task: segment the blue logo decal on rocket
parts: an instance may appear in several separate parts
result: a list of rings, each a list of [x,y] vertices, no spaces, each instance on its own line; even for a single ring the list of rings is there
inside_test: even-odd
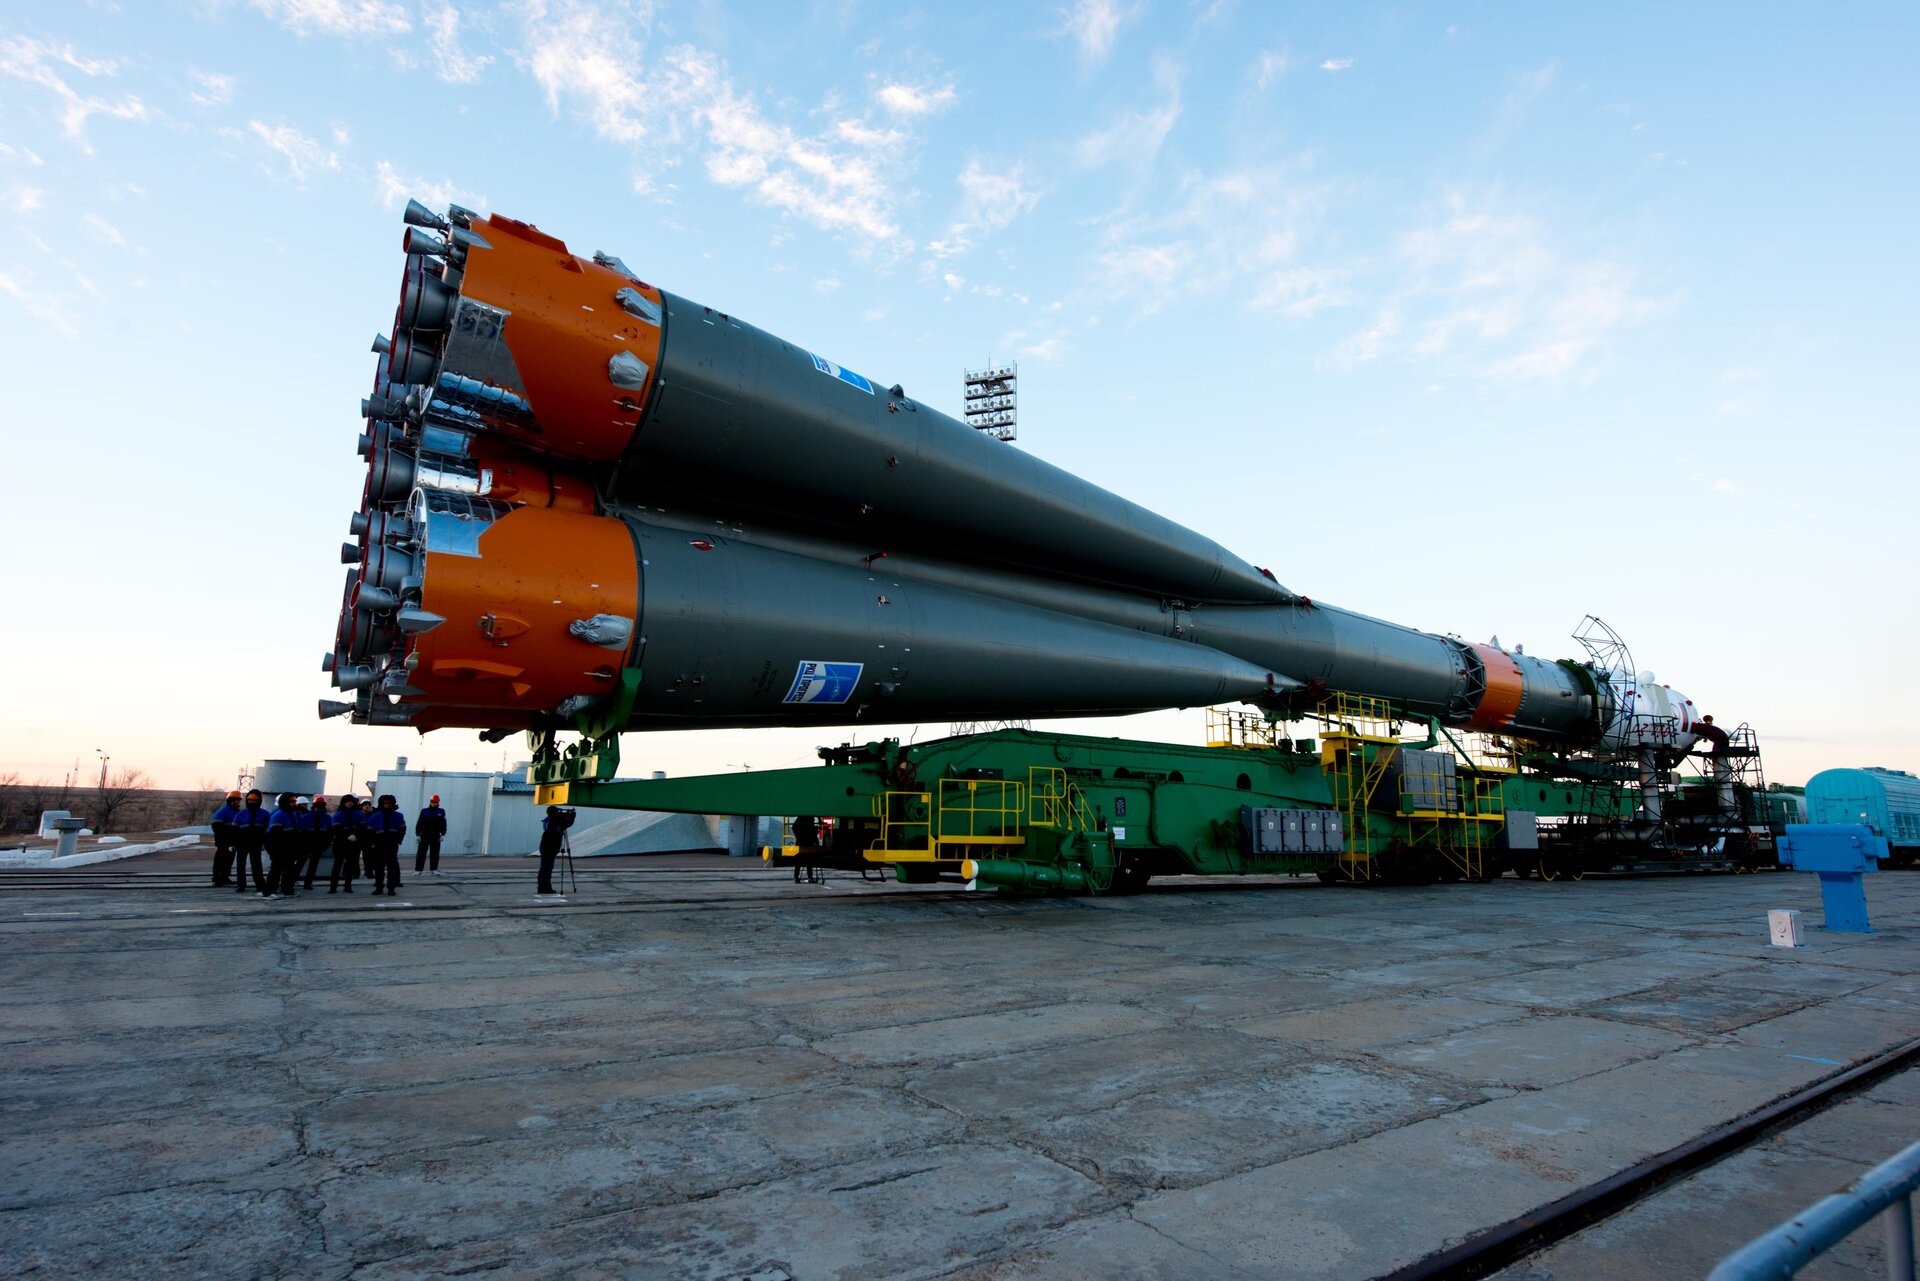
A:
[[[815,367],[818,371],[833,377],[870,395],[875,394],[872,383],[862,376],[824,359],[815,354],[809,353]]]
[[[863,663],[804,661],[799,664],[794,681],[783,702],[789,704],[844,704],[850,699],[863,671]]]

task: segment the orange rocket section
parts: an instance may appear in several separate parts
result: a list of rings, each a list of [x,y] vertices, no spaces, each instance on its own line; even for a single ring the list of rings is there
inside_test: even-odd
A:
[[[511,445],[484,435],[477,435],[468,443],[468,458],[473,465],[490,473],[490,486],[483,491],[485,496],[504,502],[590,514],[596,510],[597,501],[593,485],[582,476],[551,466],[552,460],[539,458]]]
[[[1518,664],[1504,651],[1487,644],[1476,644],[1471,647],[1484,668],[1486,688],[1481,700],[1467,724],[1469,729],[1490,731],[1500,729],[1511,723],[1521,704],[1525,691],[1524,677]]]
[[[524,223],[497,215],[476,226],[487,247],[474,247],[466,256],[461,296],[508,312],[503,334],[538,426],[532,439],[556,454],[602,463],[618,458],[633,436],[655,379],[661,342],[663,310],[659,291],[611,268],[571,255],[563,242]],[[650,316],[636,315],[615,295],[630,290]],[[610,372],[617,363],[628,372],[623,385]]]
[[[574,636],[569,626],[602,614],[634,621],[639,601],[639,572],[631,535],[619,520],[529,506],[506,512],[479,536],[477,556],[427,550],[422,608],[446,620],[417,636],[407,683],[430,703],[552,710],[569,697],[605,695],[615,689],[627,646],[608,648]]]

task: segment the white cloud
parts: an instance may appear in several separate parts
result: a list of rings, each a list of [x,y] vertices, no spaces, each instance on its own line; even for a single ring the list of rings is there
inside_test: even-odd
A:
[[[124,248],[128,243],[127,239],[121,231],[103,218],[93,213],[87,213],[84,219],[95,239],[110,246]]]
[[[70,45],[54,45],[16,36],[0,43],[0,75],[10,76],[38,86],[52,94],[62,103],[61,120],[66,135],[79,143],[82,150],[91,155],[92,149],[85,136],[87,118],[95,115],[144,122],[153,114],[139,98],[126,94],[114,100],[82,95],[69,84],[63,68],[93,78],[116,75],[120,64],[112,59],[90,59],[76,53]]]
[[[1712,482],[1712,490],[1717,493],[1732,495],[1738,495],[1743,492],[1742,487],[1734,481],[1728,478],[1718,478]]]
[[[475,56],[466,52],[460,44],[459,29],[462,15],[448,0],[429,0],[422,8],[422,19],[430,35],[429,49],[434,59],[436,73],[440,79],[449,83],[467,84],[476,82],[494,58],[486,55]]]
[[[860,120],[846,119],[838,122],[834,128],[835,135],[842,140],[861,148],[874,149],[886,149],[901,146],[907,139],[908,135],[897,129],[879,129]]]
[[[0,155],[10,159],[20,159],[35,167],[43,166],[45,162],[39,155],[28,148],[14,146],[0,141]]]
[[[947,272],[940,278],[949,291],[958,292],[964,289],[966,282],[964,278],[953,272]]]
[[[830,294],[836,292],[843,287],[843,282],[836,278],[829,277],[816,280],[812,283],[815,291],[825,294]]]
[[[223,105],[230,101],[236,84],[236,78],[231,75],[190,69],[188,75],[201,88],[189,94],[190,100],[202,106],[214,106]]]
[[[367,37],[399,34],[411,30],[411,24],[403,8],[390,0],[251,0],[252,7],[300,36],[323,35],[342,37]]]
[[[1154,78],[1166,98],[1159,107],[1141,108],[1125,112],[1105,129],[1083,136],[1072,145],[1076,164],[1087,169],[1098,168],[1117,161],[1143,165],[1155,158],[1182,112],[1179,69],[1167,59],[1155,59]]]
[[[1342,268],[1298,266],[1275,269],[1257,283],[1248,304],[1254,308],[1302,319],[1308,318],[1327,308],[1350,305],[1357,301],[1357,294],[1349,285],[1349,273]]]
[[[1521,127],[1531,114],[1533,106],[1549,89],[1557,77],[1557,62],[1549,62],[1543,67],[1518,75],[1490,125],[1485,145],[1488,150],[1496,149]]]
[[[1396,283],[1380,315],[1393,321],[1352,337],[1335,351],[1334,364],[1348,368],[1391,354],[1460,366],[1480,376],[1521,381],[1560,381],[1576,373],[1610,334],[1656,310],[1656,302],[1640,293],[1632,270],[1608,258],[1575,258],[1559,250],[1538,220],[1526,214],[1497,209],[1495,195],[1472,198],[1458,191],[1448,195],[1442,219],[1401,236],[1387,266]]]
[[[1391,306],[1382,309],[1375,323],[1369,328],[1347,338],[1332,353],[1331,362],[1336,369],[1351,369],[1377,359],[1386,352],[1403,327],[1401,317]]]
[[[888,83],[877,93],[876,99],[883,107],[897,115],[916,116],[939,113],[954,104],[957,92],[949,85],[934,89],[918,88],[901,83]]]
[[[224,131],[227,136],[242,139],[250,136],[282,159],[287,176],[296,182],[303,182],[313,174],[324,171],[338,171],[341,166],[339,156],[318,141],[287,125],[270,125],[258,120],[252,120],[245,135],[232,130]]]
[[[1355,59],[1351,57],[1336,57],[1327,59],[1319,64],[1319,69],[1328,72],[1340,72],[1348,69],[1355,65]]]
[[[1060,24],[1058,33],[1068,36],[1077,44],[1082,60],[1090,65],[1099,65],[1110,55],[1123,28],[1139,15],[1136,8],[1123,9],[1115,0],[1074,0],[1069,6],[1059,12]]]
[[[1249,307],[1300,317],[1353,301],[1341,271],[1301,260],[1321,224],[1332,189],[1312,176],[1304,161],[1186,176],[1175,189],[1166,208],[1153,214],[1114,219],[1107,227],[1103,247],[1094,255],[1098,289],[1109,296],[1136,299],[1136,305],[1150,311],[1159,305],[1157,298],[1141,300],[1141,290],[1179,289],[1189,294],[1234,293]]]
[[[33,289],[6,272],[0,270],[0,295],[11,297],[30,314],[43,321],[68,338],[78,337],[78,330],[66,313],[60,299],[52,293]]]
[[[951,257],[965,252],[982,238],[1010,224],[1037,203],[1039,195],[1024,185],[1022,166],[1016,165],[1004,171],[989,170],[977,159],[970,159],[957,180],[962,196],[960,208],[943,236],[927,246],[936,259]]]
[[[526,7],[527,57],[529,68],[546,95],[550,110],[558,112],[563,96],[580,101],[593,128],[608,140],[626,144],[639,143],[649,132],[642,118],[650,105],[640,77],[644,49],[631,30],[637,25],[644,35],[646,18],[603,11],[596,6],[564,0],[556,6],[534,0]]]
[[[657,57],[645,57],[648,11],[618,10],[580,0],[531,0],[527,7],[527,62],[554,112],[571,105],[606,139],[642,151],[645,164],[665,168],[693,151],[710,181],[741,190],[751,199],[818,228],[852,237],[867,250],[896,255],[912,247],[894,217],[901,150],[911,143],[910,134],[838,117],[820,132],[804,132],[783,121],[768,118],[749,95],[738,90],[715,55],[686,44]]]
[[[1290,65],[1290,56],[1286,50],[1265,50],[1259,54],[1253,66],[1252,77],[1256,90],[1265,90],[1283,75]]]
[[[449,180],[432,181],[414,176],[403,176],[388,161],[379,161],[375,168],[375,189],[383,207],[392,209],[410,198],[418,199],[431,208],[442,210],[453,203],[482,212],[488,207],[486,197],[459,187]]]
[[[16,185],[0,195],[0,205],[4,205],[17,213],[25,214],[34,211],[43,205],[45,193],[44,189],[26,185]]]

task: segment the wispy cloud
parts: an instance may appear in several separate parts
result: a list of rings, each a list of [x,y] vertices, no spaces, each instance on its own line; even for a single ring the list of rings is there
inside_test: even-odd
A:
[[[1082,62],[1090,66],[1096,66],[1104,62],[1112,52],[1123,29],[1139,16],[1139,10],[1132,6],[1124,7],[1115,0],[1076,0],[1058,12],[1058,33],[1071,39],[1077,45]]]
[[[27,312],[69,339],[79,336],[77,328],[66,312],[61,300],[56,294],[36,288],[5,271],[0,271],[0,296],[10,297]]]
[[[437,76],[447,83],[467,84],[478,81],[483,71],[493,60],[492,56],[468,54],[460,42],[461,15],[458,10],[445,0],[429,0],[422,8],[422,20],[429,34],[429,50],[432,54]]]
[[[89,155],[93,151],[85,136],[86,121],[93,115],[144,122],[154,114],[137,96],[123,95],[114,99],[80,94],[67,80],[70,72],[93,78],[115,76],[120,65],[116,60],[88,58],[77,53],[71,45],[48,44],[21,36],[0,41],[0,73],[46,89],[59,101],[63,131]]]
[[[1107,127],[1081,137],[1071,146],[1075,161],[1082,169],[1094,169],[1118,162],[1143,166],[1155,158],[1182,113],[1180,68],[1169,59],[1156,58],[1153,69],[1154,81],[1164,100],[1157,106],[1135,108],[1124,112]]]
[[[976,158],[969,160],[957,179],[961,194],[960,208],[942,236],[927,246],[935,259],[950,258],[966,252],[984,237],[1009,225],[1038,202],[1039,195],[1025,186],[1023,168],[1018,165],[999,171],[989,169]]]
[[[821,229],[849,236],[865,251],[895,256],[911,248],[894,211],[903,188],[894,174],[913,135],[904,128],[883,128],[833,111],[831,124],[807,129],[765,113],[749,92],[739,89],[715,54],[687,44],[647,57],[648,11],[621,10],[580,0],[530,0],[526,10],[527,64],[555,112],[572,107],[604,138],[642,152],[651,164],[671,165],[691,151],[712,183],[744,192],[752,200]],[[894,113],[903,123],[943,106],[942,91],[900,87],[899,103],[924,109]]]
[[[647,34],[647,20],[565,0],[557,5],[534,0],[526,7],[527,63],[532,74],[546,95],[550,110],[558,113],[564,100],[575,102],[600,136],[625,144],[638,144],[650,133],[643,119],[651,105],[642,85],[640,69],[644,64],[644,46],[638,37]]]
[[[223,105],[230,101],[236,84],[236,78],[232,75],[189,69],[188,74],[191,80],[200,87],[189,93],[190,100],[199,105],[208,107]]]
[[[1113,219],[1094,258],[1098,293],[1140,299],[1142,289],[1161,290],[1175,286],[1191,294],[1229,293],[1250,308],[1299,317],[1354,301],[1341,269],[1315,262],[1309,253],[1332,195],[1332,185],[1315,177],[1305,158],[1288,163],[1188,174],[1179,182],[1167,207],[1157,213]],[[1159,303],[1150,299],[1139,304],[1152,311]]]
[[[128,245],[127,237],[116,227],[98,214],[87,213],[84,220],[94,238],[102,243],[113,247],[124,248]]]
[[[41,188],[27,185],[17,185],[8,189],[4,194],[0,194],[0,204],[22,215],[38,209],[44,204],[45,190]]]
[[[934,114],[951,107],[958,97],[955,90],[951,85],[934,88],[915,87],[902,83],[889,83],[882,87],[875,96],[879,104],[896,115],[915,116]]]
[[[1574,257],[1556,248],[1546,228],[1533,216],[1500,208],[1497,193],[1473,197],[1457,190],[1447,196],[1440,220],[1400,236],[1387,264],[1395,284],[1372,327],[1347,339],[1333,354],[1332,364],[1349,369],[1389,355],[1453,365],[1480,376],[1519,381],[1558,381],[1573,375],[1614,331],[1656,310],[1657,302],[1641,293],[1631,268],[1610,259]]]
[[[452,203],[479,211],[487,209],[487,197],[461,188],[449,180],[433,181],[414,176],[404,176],[388,161],[379,161],[375,168],[375,191],[384,208],[393,208],[410,198],[419,199],[430,207],[443,209]]]
[[[1734,496],[1740,495],[1743,491],[1742,487],[1736,482],[1728,478],[1718,478],[1713,481],[1711,487],[1714,492]]]
[[[338,171],[341,167],[340,155],[315,139],[288,125],[252,120],[245,131],[223,130],[225,136],[242,141],[251,141],[266,148],[279,162],[277,169],[297,184],[320,172]],[[266,167],[269,173],[277,172],[271,157]]]
[[[1525,124],[1538,100],[1549,91],[1557,76],[1557,62],[1550,62],[1541,67],[1516,76],[1509,91],[1490,124],[1485,146],[1488,151],[1496,150]]]
[[[1320,70],[1333,73],[1342,72],[1354,66],[1356,60],[1352,57],[1332,57],[1323,61],[1318,65]]]
[[[1264,50],[1256,57],[1250,74],[1256,91],[1263,91],[1277,81],[1289,68],[1291,61],[1288,51],[1282,50]]]
[[[251,0],[252,7],[296,34],[303,36],[322,35],[341,37],[365,37],[401,34],[410,30],[412,25],[404,8],[390,0]]]

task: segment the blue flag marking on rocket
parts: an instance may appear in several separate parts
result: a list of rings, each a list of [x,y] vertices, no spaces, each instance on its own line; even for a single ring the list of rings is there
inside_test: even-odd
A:
[[[863,663],[802,661],[798,666],[794,681],[783,703],[844,704],[850,699],[863,671]]]
[[[870,395],[874,395],[874,389],[870,381],[858,374],[844,368],[815,354],[809,353],[816,369],[856,388]]]

